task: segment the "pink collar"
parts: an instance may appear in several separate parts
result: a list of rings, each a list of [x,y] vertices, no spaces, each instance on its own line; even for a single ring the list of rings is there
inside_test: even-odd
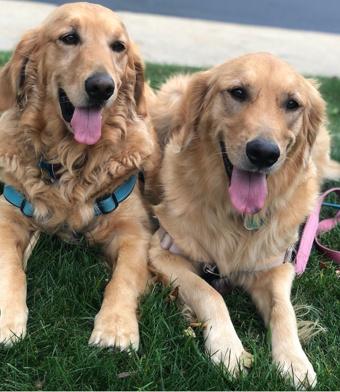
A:
[[[160,240],[161,247],[166,250],[176,255],[185,256],[185,252],[176,245],[173,238],[161,225],[158,231],[158,233]],[[236,272],[244,273],[257,272],[268,270],[278,266],[286,262],[290,262],[292,252],[289,248],[286,253],[283,257],[279,257],[269,264],[257,266],[250,270],[240,270]],[[210,274],[220,276],[219,272],[217,273],[212,273],[212,269],[213,270],[217,269],[215,264],[211,264],[201,260],[196,262],[204,263],[204,267],[208,268]]]

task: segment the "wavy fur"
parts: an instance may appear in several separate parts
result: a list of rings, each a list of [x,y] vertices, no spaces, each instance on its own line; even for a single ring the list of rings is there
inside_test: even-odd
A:
[[[153,236],[150,257],[153,268],[163,281],[168,281],[179,287],[179,296],[193,310],[200,321],[208,323],[205,332],[205,345],[214,362],[223,364],[235,376],[249,363],[249,357],[235,331],[222,297],[199,276],[198,262],[216,263],[220,272],[232,284],[241,286],[249,292],[272,333],[273,359],[284,375],[291,379],[296,387],[316,384],[315,373],[299,342],[294,311],[289,299],[295,269],[291,263],[283,263],[287,249],[295,244],[300,226],[314,207],[323,179],[329,175],[328,166],[333,164],[329,157],[330,139],[326,129],[325,104],[314,83],[305,79],[282,61],[268,54],[258,53],[241,57],[206,71],[189,76],[180,76],[168,80],[153,99],[152,117],[163,148],[163,158],[160,176],[163,187],[162,201],[154,209],[161,224],[182,251],[182,256],[169,253],[160,247],[160,232]],[[264,225],[254,232],[246,230],[243,217],[231,205],[228,190],[230,183],[224,167],[219,142],[223,139],[230,162],[240,168],[246,165],[245,143],[259,136],[269,138],[277,143],[282,153],[273,170],[269,171],[267,179],[268,193],[264,207],[258,215],[264,219]],[[244,103],[234,99],[230,92],[236,85],[248,90],[248,98]],[[301,104],[297,110],[291,112],[284,109],[285,98],[297,96]]]
[[[86,3],[76,3],[58,7],[41,26],[27,33],[18,45],[10,61],[0,72],[0,110],[6,110],[0,120],[0,177],[2,181],[15,187],[34,205],[34,215],[32,219],[23,216],[18,209],[1,200],[0,236],[4,239],[2,246],[13,256],[7,259],[1,256],[0,268],[15,269],[22,275],[21,260],[32,233],[39,231],[54,233],[69,241],[76,240],[75,233],[82,233],[90,243],[100,243],[112,267],[116,265],[116,271],[106,289],[102,308],[97,316],[95,326],[90,342],[104,346],[117,346],[124,349],[130,344],[137,349],[139,340],[136,314],[137,300],[145,287],[147,279],[147,251],[150,232],[148,215],[140,189],[137,185],[132,194],[114,213],[95,217],[93,207],[96,198],[112,193],[116,187],[133,174],[144,169],[146,180],[145,188],[148,193],[157,169],[159,156],[158,145],[145,105],[144,72],[143,63],[135,46],[128,36],[123,24],[113,12],[103,7]],[[105,70],[115,82],[115,92],[102,111],[102,138],[94,145],[90,146],[76,143],[68,123],[63,120],[58,101],[58,87],[64,88],[75,106],[81,105],[86,96],[84,89],[85,79],[96,72]],[[8,293],[0,299],[0,341],[10,343],[16,340],[16,336],[25,335],[27,315],[24,283],[18,284],[12,274],[1,273],[0,284],[9,287]],[[61,164],[58,183],[51,184],[42,174],[38,166],[40,157],[52,162]],[[59,37],[75,25],[82,42],[77,46],[63,45]],[[122,53],[112,52],[109,45],[111,39],[125,40],[126,50]],[[13,322],[14,310],[22,321],[17,325]],[[20,230],[14,230],[12,222],[20,222]]]

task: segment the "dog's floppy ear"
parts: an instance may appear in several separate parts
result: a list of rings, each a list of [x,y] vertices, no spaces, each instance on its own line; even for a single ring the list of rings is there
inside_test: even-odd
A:
[[[25,82],[27,65],[29,58],[37,44],[38,36],[38,30],[36,29],[26,33],[16,47],[9,61],[0,71],[0,112],[1,112],[15,105],[21,103],[25,96]]]
[[[142,116],[146,116],[147,112],[146,105],[145,91],[144,68],[144,64],[138,54],[136,57],[135,55],[135,61],[136,81],[134,93],[134,96],[136,104],[137,109],[137,113]]]
[[[135,44],[131,43],[131,46],[129,51],[128,68],[129,75],[126,77],[132,77],[134,85],[133,90],[134,102],[135,100],[137,114],[143,117],[147,115],[147,110],[145,92],[144,67],[144,65],[140,55],[138,49]]]
[[[304,114],[303,123],[303,136],[306,140],[309,146],[312,147],[313,145],[319,130],[325,121],[325,102],[321,96],[318,90],[318,83],[310,79],[306,81],[307,85],[307,91],[308,97],[306,107]]]
[[[209,75],[207,71],[195,74],[192,78],[186,92],[183,97],[183,107],[178,122],[185,125],[185,136],[183,142],[183,148],[187,147],[190,143],[193,137],[197,136],[199,123],[202,115],[204,112],[209,100],[210,83],[208,79]]]

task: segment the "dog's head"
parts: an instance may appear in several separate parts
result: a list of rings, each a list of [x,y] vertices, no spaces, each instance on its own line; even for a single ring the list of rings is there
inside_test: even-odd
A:
[[[259,53],[244,56],[196,75],[189,86],[185,98],[186,106],[183,111],[187,132],[186,141],[187,145],[196,136],[211,141],[221,150],[225,167],[230,179],[229,193],[233,206],[239,213],[254,214],[264,207],[267,194],[267,176],[278,175],[288,161],[294,160],[296,167],[301,166],[308,155],[324,118],[325,105],[313,81],[307,80],[292,69],[288,64],[269,54]]]
[[[102,121],[112,107],[120,101],[122,93],[126,98],[130,93],[131,104],[139,115],[145,114],[143,68],[142,62],[133,43],[129,38],[124,26],[115,13],[101,6],[87,3],[73,3],[58,7],[41,26],[27,33],[18,45],[9,63],[0,72],[0,111],[17,103],[22,110],[31,105],[43,105],[46,101],[53,102],[55,111],[73,134],[76,141],[83,144],[94,144],[101,138]]]

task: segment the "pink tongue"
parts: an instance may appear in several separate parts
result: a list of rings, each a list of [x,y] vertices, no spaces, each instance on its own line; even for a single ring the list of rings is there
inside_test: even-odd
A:
[[[241,214],[254,214],[258,212],[263,208],[267,194],[267,186],[266,175],[261,173],[250,172],[238,169],[234,167],[232,171],[231,182],[229,189],[229,193],[233,207]]]
[[[101,135],[101,110],[97,109],[89,108],[75,108],[75,110],[71,121],[71,125],[74,131],[74,135],[75,139],[78,143],[90,145],[94,144],[100,139]]]

